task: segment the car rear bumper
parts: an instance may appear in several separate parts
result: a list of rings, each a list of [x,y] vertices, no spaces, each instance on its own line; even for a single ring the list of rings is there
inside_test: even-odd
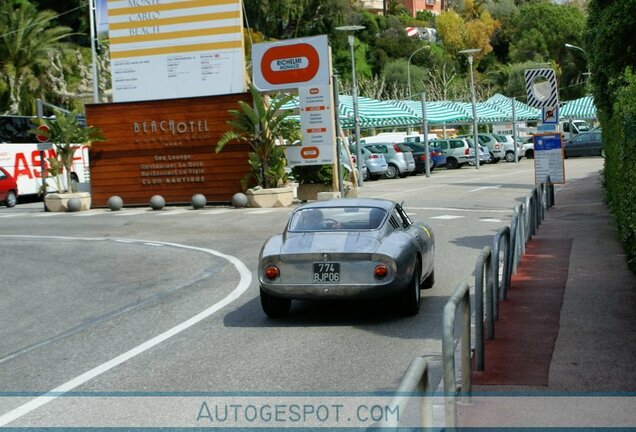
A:
[[[325,284],[299,285],[272,285],[262,284],[261,288],[269,294],[277,297],[304,300],[320,300],[355,299],[375,299],[393,296],[405,287],[394,282],[386,284],[370,285]]]

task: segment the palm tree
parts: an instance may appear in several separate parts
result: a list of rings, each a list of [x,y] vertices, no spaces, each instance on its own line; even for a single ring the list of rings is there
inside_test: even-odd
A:
[[[280,139],[288,128],[287,118],[291,112],[280,109],[284,104],[292,100],[292,96],[286,96],[275,98],[271,102],[264,98],[254,86],[250,84],[250,90],[253,101],[253,107],[243,101],[239,101],[240,109],[228,111],[233,118],[226,123],[233,129],[224,133],[217,143],[216,152],[220,152],[228,143],[234,141],[248,144],[252,150],[249,154],[249,163],[259,186],[266,188],[278,187],[286,177],[285,170],[284,147],[276,144],[277,139]]]
[[[56,14],[52,11],[38,11],[36,7],[27,0],[16,2],[9,0],[3,0],[0,4],[0,74],[6,82],[6,89],[8,93],[8,108],[5,113],[19,114],[22,107],[31,107],[31,102],[22,100],[23,92],[27,83],[37,88],[39,77],[44,76],[49,60],[49,51],[66,49],[69,45],[61,42],[71,34],[71,28],[55,25]]]

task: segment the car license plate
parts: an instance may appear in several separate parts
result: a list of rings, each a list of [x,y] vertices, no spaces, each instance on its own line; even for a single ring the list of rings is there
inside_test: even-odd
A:
[[[335,263],[322,262],[318,263],[313,263],[313,283],[334,283],[340,281],[340,263]]]

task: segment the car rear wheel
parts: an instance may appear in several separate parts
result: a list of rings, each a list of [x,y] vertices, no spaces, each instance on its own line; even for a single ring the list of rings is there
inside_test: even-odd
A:
[[[424,289],[428,289],[433,287],[435,280],[434,271],[433,269],[427,278],[426,278],[422,284],[422,288]]]
[[[506,152],[505,158],[507,162],[514,162],[515,160],[515,156],[513,151],[510,151]]]
[[[291,305],[291,299],[282,298],[273,296],[265,292],[261,286],[260,291],[260,299],[262,308],[266,315],[271,318],[281,318],[287,316]]]
[[[457,160],[453,158],[448,158],[446,162],[446,168],[449,169],[456,169],[460,166],[459,165]]]
[[[362,178],[363,176],[363,181],[367,181],[368,180],[370,176],[370,172],[369,172],[368,168],[365,168],[364,172]]]
[[[386,178],[390,179],[394,179],[398,177],[399,173],[397,166],[390,164],[389,163],[388,168],[386,174],[385,173]]]
[[[420,288],[420,278],[421,270],[419,260],[415,266],[413,276],[408,288],[403,291],[400,296],[400,307],[401,311],[404,315],[411,316],[415,315],[419,312],[421,295]]]
[[[528,159],[533,159],[534,157],[534,151],[532,150],[527,150],[525,154],[525,157]]]
[[[5,203],[7,207],[14,207],[17,203],[17,198],[13,191],[9,191],[6,198]]]

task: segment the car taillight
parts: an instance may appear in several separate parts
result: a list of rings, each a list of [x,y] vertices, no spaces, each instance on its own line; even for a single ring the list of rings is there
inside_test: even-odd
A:
[[[372,159],[378,159],[379,157],[379,156],[375,154],[372,154],[367,158]]]
[[[469,148],[465,149],[465,155],[469,155],[470,153],[469,149],[467,149]]]
[[[433,157],[437,156],[437,152],[436,151],[432,151],[431,154],[432,158]]]
[[[419,160],[424,161],[426,161],[427,157],[426,159],[426,155],[421,155],[419,158]]]
[[[496,144],[495,147],[496,150],[499,150],[500,147],[499,144]]]
[[[374,276],[379,279],[383,279],[384,278],[388,275],[389,271],[388,267],[386,265],[380,264],[375,267],[374,272]]]
[[[401,153],[402,151],[397,144],[394,144],[393,147],[396,153]]]
[[[275,266],[267,266],[264,271],[264,275],[267,279],[272,280],[272,281],[277,279],[280,275],[280,273],[279,269]]]

